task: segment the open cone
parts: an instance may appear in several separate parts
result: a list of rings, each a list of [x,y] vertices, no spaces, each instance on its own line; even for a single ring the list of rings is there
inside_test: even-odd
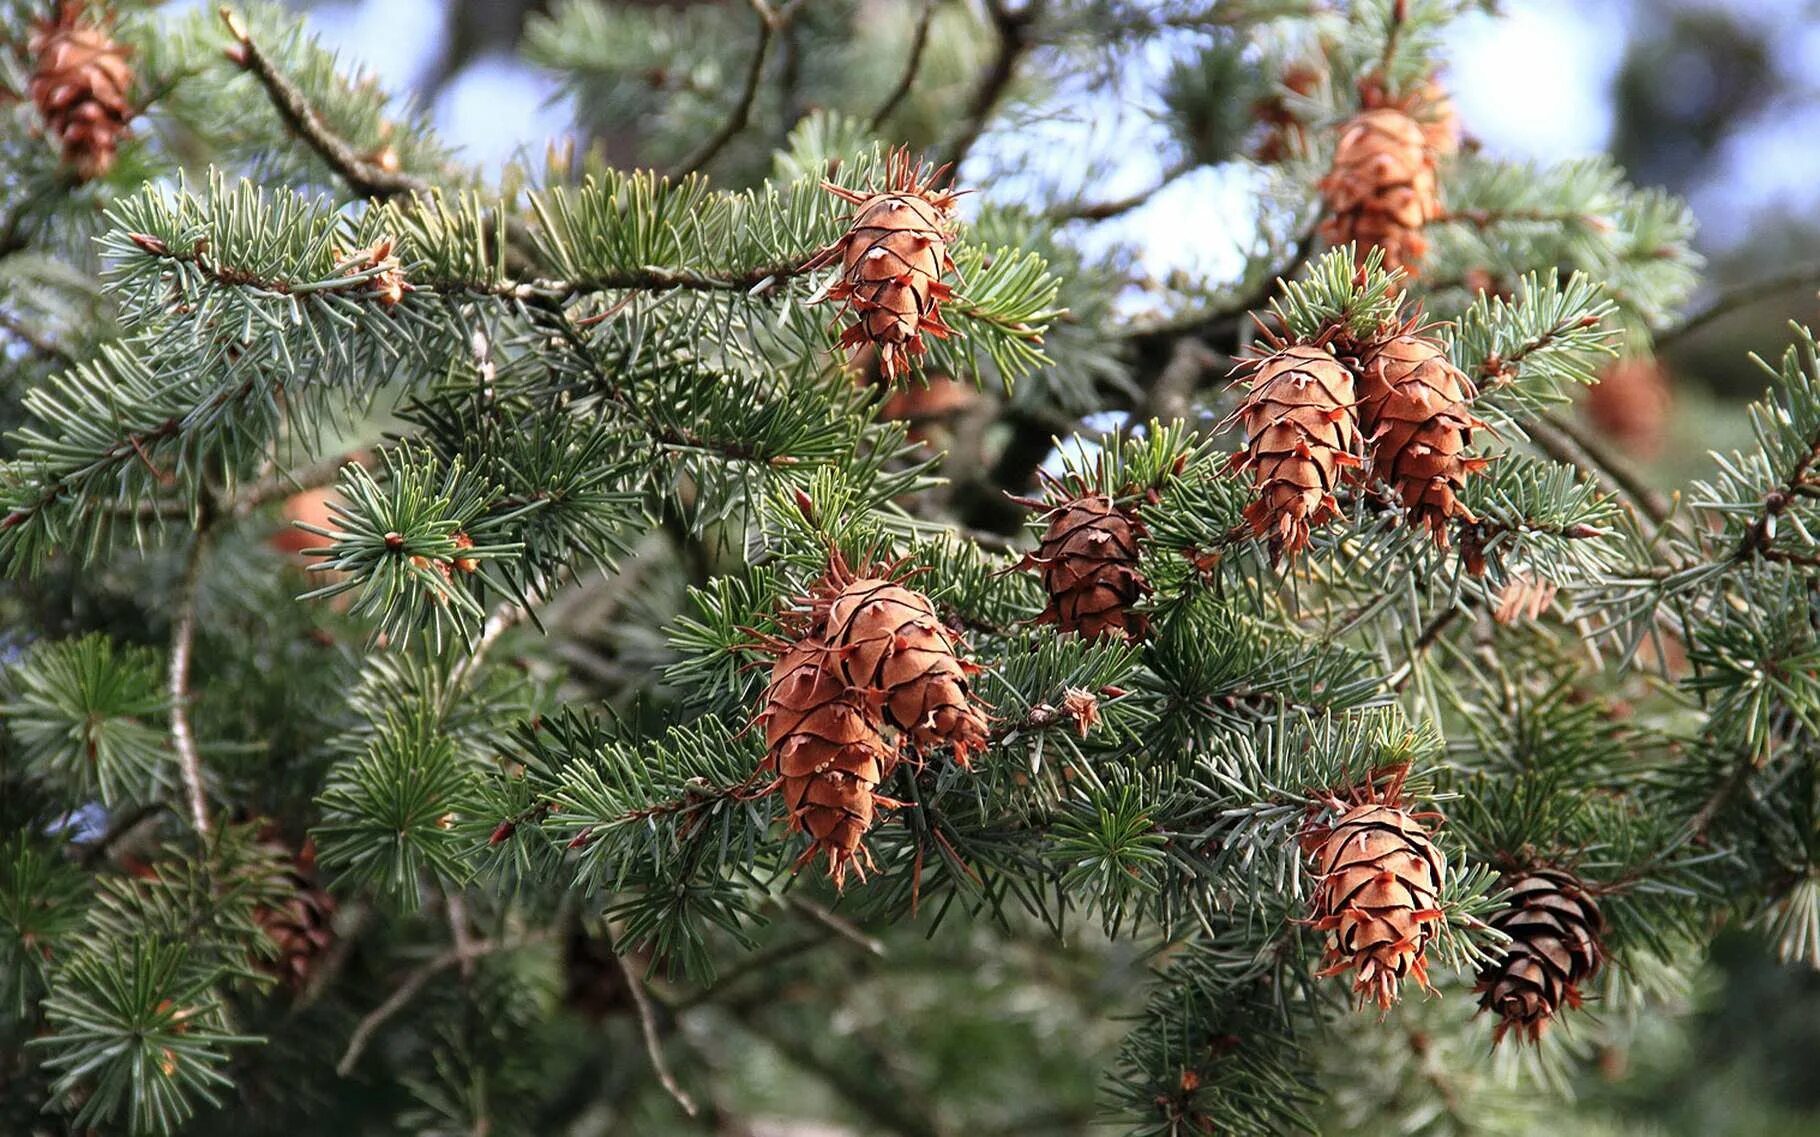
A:
[[[1422,123],[1405,111],[1390,106],[1364,110],[1340,129],[1330,173],[1320,182],[1326,217],[1320,228],[1321,239],[1334,246],[1356,243],[1361,258],[1369,248],[1382,248],[1384,266],[1416,274],[1428,246],[1421,230],[1440,215],[1434,153]]]
[[[1365,346],[1361,354],[1359,420],[1366,435],[1371,474],[1391,487],[1413,523],[1423,524],[1440,547],[1449,546],[1447,525],[1454,520],[1470,524],[1477,519],[1457,497],[1469,478],[1487,468],[1487,459],[1467,455],[1475,430],[1486,426],[1470,413],[1470,403],[1477,393],[1470,379],[1450,361],[1445,344],[1423,333],[1413,321]]]
[[[1243,514],[1254,535],[1267,539],[1274,562],[1307,548],[1312,530],[1340,514],[1335,492],[1347,472],[1360,466],[1354,373],[1320,343],[1280,344],[1269,354],[1240,363],[1250,381],[1246,398],[1221,428],[1242,424],[1246,447],[1232,457],[1232,470],[1251,474],[1255,495]]]
[[[907,149],[898,149],[888,160],[884,185],[865,194],[826,182],[824,188],[856,206],[848,231],[801,266],[806,273],[839,262],[841,275],[820,298],[844,303],[855,320],[841,334],[841,346],[851,348],[869,344],[877,348],[881,372],[888,381],[908,372],[909,358],[925,354],[924,334],[945,339],[951,332],[940,315],[940,303],[953,293],[943,277],[956,271],[947,246],[951,238],[951,214],[958,192],[934,189],[947,168],[928,173],[911,161]]]
[[[1302,841],[1312,858],[1317,885],[1311,901],[1309,925],[1327,934],[1322,975],[1352,974],[1353,989],[1360,1002],[1373,1001],[1386,1010],[1397,1001],[1405,979],[1429,988],[1424,950],[1442,916],[1439,899],[1445,872],[1444,859],[1425,826],[1408,812],[1384,801],[1369,801],[1350,807],[1335,821],[1310,827]]]
[[[38,22],[26,48],[33,68],[29,84],[30,95],[50,131],[61,143],[64,162],[83,181],[101,177],[113,166],[120,139],[135,111],[128,97],[134,80],[127,49],[114,40],[106,26],[87,20],[82,3],[67,0],[59,6],[56,17]]]

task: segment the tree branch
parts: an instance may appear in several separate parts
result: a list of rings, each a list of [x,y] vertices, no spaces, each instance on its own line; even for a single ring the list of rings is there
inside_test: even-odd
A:
[[[748,125],[774,36],[787,20],[787,13],[794,10],[794,4],[787,6],[786,14],[780,15],[763,0],[749,0],[759,19],[758,38],[739,98],[725,122],[672,172],[671,176],[679,180],[699,171],[717,156],[724,147]]]
[[[1706,326],[1748,306],[1798,288],[1820,289],[1820,264],[1803,267],[1789,272],[1739,285],[1721,292],[1700,308],[1686,316],[1679,324],[1656,337],[1655,346],[1658,351],[1663,350],[1700,330]]]
[[[936,0],[923,0],[914,30],[910,49],[905,68],[898,82],[870,119],[870,129],[876,132],[905,99],[914,84],[922,63],[929,36]]]
[[[605,932],[608,948],[621,972],[637,1011],[643,1042],[654,1073],[669,1096],[692,1118],[698,1116],[698,1107],[690,1095],[681,1088],[670,1068],[664,1055],[653,1001],[636,969],[619,950],[609,928]]]
[[[1140,207],[1177,180],[1198,168],[1198,163],[1190,157],[1183,157],[1165,169],[1157,183],[1147,189],[1124,197],[1091,203],[1079,202],[1061,206],[1051,211],[1050,216],[1059,221],[1082,220],[1098,222],[1116,217]]]
[[[430,183],[402,171],[390,170],[356,153],[351,145],[334,133],[290,78],[282,73],[254,42],[242,19],[231,8],[224,6],[218,12],[237,45],[229,51],[229,58],[258,79],[285,124],[329,165],[356,194],[381,201],[393,196],[428,192]]]
[[[959,168],[982,134],[986,124],[1010,85],[1019,62],[1033,44],[1032,27],[1041,14],[1045,0],[1028,0],[1022,8],[1014,10],[1008,8],[1003,0],[987,0],[998,41],[998,50],[981,75],[960,132],[946,150],[941,163]]]
[[[210,832],[208,809],[200,758],[189,717],[190,690],[189,681],[196,625],[199,584],[214,514],[207,501],[189,550],[176,594],[177,616],[172,630],[168,676],[168,695],[170,702],[170,731],[193,824],[197,833],[206,838]]]

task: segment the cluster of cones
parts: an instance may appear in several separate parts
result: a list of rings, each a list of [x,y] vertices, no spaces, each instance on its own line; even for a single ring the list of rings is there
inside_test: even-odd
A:
[[[1324,803],[1326,807],[1303,831],[1302,844],[1311,861],[1315,883],[1307,924],[1325,935],[1322,976],[1349,975],[1357,1000],[1387,1009],[1399,999],[1404,981],[1430,989],[1425,951],[1444,915],[1440,904],[1447,866],[1426,822],[1438,815],[1411,812],[1400,799],[1401,777],[1398,771],[1385,787]],[[1563,1009],[1582,1005],[1581,988],[1602,968],[1604,921],[1590,886],[1566,870],[1550,867],[1534,867],[1508,872],[1500,883],[1509,895],[1502,909],[1488,923],[1509,938],[1507,946],[1478,971],[1476,991],[1481,1011],[1498,1017],[1494,1037],[1500,1041],[1510,1032],[1533,1043]]]
[[[86,6],[76,0],[63,0],[52,17],[38,21],[26,46],[32,67],[28,91],[49,132],[59,141],[65,166],[80,180],[87,181],[103,176],[114,164],[120,141],[135,110],[129,98],[134,79],[127,48],[115,41],[108,26],[89,17]]]
[[[776,776],[771,788],[783,795],[792,829],[807,832],[810,843],[797,865],[825,856],[831,878],[841,886],[850,868],[863,878],[872,861],[863,843],[879,809],[900,805],[877,791],[907,755],[916,762],[944,746],[963,767],[987,745],[987,718],[970,691],[969,677],[979,669],[958,655],[958,639],[941,621],[929,599],[906,585],[892,566],[851,568],[837,554],[827,574],[811,589],[793,623],[791,638],[770,643],[777,656],[756,722],[763,727],[768,752],[762,769]]]
[[[1249,385],[1245,398],[1223,426],[1242,425],[1247,444],[1232,459],[1233,471],[1250,473],[1255,496],[1243,513],[1252,533],[1268,541],[1274,561],[1307,548],[1313,530],[1339,516],[1338,489],[1378,482],[1385,484],[1409,523],[1424,525],[1438,546],[1449,547],[1449,524],[1477,522],[1459,496],[1469,478],[1487,467],[1487,459],[1468,455],[1474,431],[1485,427],[1469,410],[1477,391],[1469,377],[1451,362],[1445,345],[1414,320],[1395,320],[1360,342],[1334,328],[1309,341],[1295,342],[1271,336],[1264,351],[1240,364]]]

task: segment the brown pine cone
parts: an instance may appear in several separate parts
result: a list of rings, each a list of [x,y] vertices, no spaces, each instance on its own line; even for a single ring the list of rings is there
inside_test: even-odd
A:
[[[252,918],[277,949],[276,958],[259,959],[257,966],[296,992],[306,987],[335,940],[333,922],[337,908],[333,895],[319,885],[314,840],[305,838],[282,879],[289,893],[275,904],[255,907]],[[270,830],[266,843],[277,843],[276,830]]]
[[[875,793],[879,784],[895,770],[898,758],[894,749],[885,742],[877,714],[842,678],[834,653],[817,637],[781,648],[757,721],[763,725],[768,752],[763,768],[778,776],[773,786],[783,793],[792,829],[806,831],[811,840],[797,867],[825,853],[829,874],[839,888],[850,866],[863,878],[871,860],[862,843],[878,808],[898,804]]]
[[[956,762],[963,766],[987,744],[987,719],[971,698],[968,676],[979,669],[956,655],[956,637],[943,625],[926,596],[883,577],[851,574],[838,564],[823,590],[819,621],[846,684],[876,707],[890,725],[905,733],[918,754],[951,744]]]
[[[1466,456],[1473,430],[1486,425],[1471,415],[1469,405],[1477,393],[1470,379],[1452,363],[1442,342],[1421,334],[1412,322],[1393,334],[1365,346],[1361,356],[1359,419],[1366,436],[1372,476],[1390,485],[1412,520],[1426,525],[1437,544],[1448,548],[1447,522],[1455,519],[1470,524],[1477,519],[1457,498],[1468,477],[1487,468],[1487,459]]]
[[[1360,466],[1354,379],[1350,369],[1321,344],[1280,345],[1271,354],[1241,362],[1250,373],[1250,388],[1244,401],[1221,427],[1242,423],[1247,446],[1232,457],[1231,469],[1251,472],[1255,495],[1243,513],[1254,535],[1268,539],[1273,563],[1307,548],[1312,530],[1339,515],[1334,493],[1346,472]]]
[[[1354,972],[1353,988],[1361,1003],[1370,999],[1386,1010],[1398,999],[1401,982],[1408,978],[1428,989],[1424,949],[1442,915],[1439,901],[1444,875],[1444,857],[1416,817],[1386,802],[1372,801],[1350,807],[1338,820],[1310,828],[1303,837],[1304,848],[1312,855],[1317,883],[1311,902],[1310,926],[1327,933],[1322,976]]]
[[[34,66],[28,91],[51,133],[61,141],[64,163],[84,182],[104,175],[114,163],[119,141],[135,111],[128,97],[134,79],[126,48],[114,41],[107,27],[86,19],[84,5],[76,0],[64,0],[54,18],[38,21],[26,48]]]
[[[1672,389],[1666,369],[1656,360],[1625,356],[1603,368],[1598,382],[1588,389],[1583,405],[1585,416],[1593,426],[1619,444],[1625,451],[1641,459],[1650,459],[1659,454],[1664,443],[1673,401]]]
[[[1049,524],[1036,552],[1024,558],[1017,567],[1039,571],[1049,601],[1038,622],[1055,623],[1061,632],[1075,632],[1088,640],[1110,635],[1122,639],[1142,639],[1149,629],[1146,615],[1131,609],[1153,591],[1138,568],[1140,540],[1147,532],[1135,512],[1104,494],[1090,492],[1046,508]]]
[[[805,273],[839,261],[842,275],[819,298],[843,302],[857,319],[841,335],[842,347],[877,346],[881,370],[887,382],[908,371],[908,357],[925,353],[923,333],[945,339],[951,332],[940,317],[940,302],[953,295],[943,276],[956,271],[948,250],[952,209],[958,194],[951,190],[935,191],[935,184],[946,172],[946,166],[925,176],[922,166],[913,164],[906,149],[899,149],[889,159],[884,186],[864,194],[825,181],[824,188],[857,207],[848,231],[801,266]]]
[[[1489,920],[1491,926],[1511,938],[1504,956],[1480,970],[1476,992],[1481,993],[1480,1010],[1500,1016],[1494,1037],[1499,1041],[1513,1029],[1519,1038],[1535,1042],[1564,1005],[1576,1009],[1583,1001],[1578,987],[1596,975],[1602,964],[1604,919],[1587,886],[1571,874],[1555,869],[1534,869],[1508,877],[1500,883],[1511,891],[1505,908]]]
[[[1252,108],[1253,118],[1263,126],[1263,133],[1252,153],[1258,162],[1269,164],[1306,153],[1308,146],[1308,125],[1292,111],[1284,94],[1279,91],[1259,101]],[[1325,61],[1294,63],[1283,70],[1280,82],[1281,87],[1298,95],[1309,95],[1320,85],[1327,75]]]
[[[1401,109],[1382,107],[1363,111],[1341,129],[1330,173],[1320,183],[1326,215],[1319,234],[1330,245],[1356,243],[1361,259],[1368,248],[1382,248],[1385,267],[1416,273],[1428,247],[1421,231],[1440,214],[1434,155],[1421,123]]]

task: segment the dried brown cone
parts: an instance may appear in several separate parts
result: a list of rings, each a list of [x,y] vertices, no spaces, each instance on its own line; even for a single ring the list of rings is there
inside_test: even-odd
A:
[[[1241,423],[1247,446],[1232,457],[1232,470],[1251,472],[1255,496],[1242,513],[1254,535],[1267,539],[1274,562],[1307,548],[1312,530],[1340,514],[1334,492],[1348,471],[1360,467],[1354,373],[1322,344],[1278,344],[1270,354],[1242,362],[1250,384],[1245,400],[1221,428]]]
[[[134,80],[128,50],[113,39],[109,28],[88,18],[83,3],[67,0],[59,6],[56,17],[38,21],[27,47],[33,68],[28,91],[51,133],[60,141],[64,163],[84,182],[101,176],[110,169],[134,109],[128,98]]]
[[[1038,622],[1055,623],[1061,632],[1074,632],[1089,640],[1109,636],[1121,639],[1142,639],[1148,632],[1148,619],[1133,608],[1153,591],[1139,569],[1139,540],[1148,534],[1134,510],[1101,493],[1086,493],[1046,508],[1049,523],[1037,550],[1017,566],[1039,572],[1049,601]],[[1044,503],[1028,502],[1040,508]]]
[[[1583,406],[1585,416],[1592,425],[1632,455],[1644,459],[1656,457],[1663,446],[1673,402],[1672,389],[1667,372],[1657,360],[1627,357],[1609,364],[1601,373],[1599,381],[1588,389]]]
[[[831,879],[840,887],[850,867],[863,878],[871,860],[862,842],[873,823],[877,809],[899,804],[876,793],[878,785],[896,769],[897,752],[885,739],[877,712],[842,677],[835,653],[816,636],[781,647],[757,720],[763,727],[767,749],[764,769],[777,775],[773,785],[784,797],[792,831],[805,831],[811,841],[796,867],[824,854]]]
[[[940,315],[940,303],[953,295],[943,277],[956,271],[949,252],[951,212],[958,193],[934,189],[947,167],[928,173],[911,161],[907,149],[898,149],[888,161],[884,186],[862,193],[826,181],[823,187],[857,207],[847,232],[801,266],[805,273],[838,262],[842,274],[819,298],[845,303],[855,320],[841,335],[842,347],[877,346],[882,374],[889,381],[908,371],[909,358],[925,354],[924,334],[945,339],[951,332]]]
[[[1366,436],[1371,475],[1389,485],[1413,522],[1425,525],[1439,546],[1449,547],[1448,524],[1455,520],[1472,525],[1477,519],[1457,497],[1469,477],[1487,468],[1488,460],[1467,455],[1474,430],[1486,427],[1470,413],[1470,403],[1477,393],[1469,377],[1452,363],[1442,342],[1425,336],[1414,322],[1364,347],[1359,374],[1359,422]]]
[[[1477,988],[1481,1011],[1497,1015],[1500,1021],[1494,1032],[1497,1041],[1513,1030],[1521,1040],[1536,1041],[1564,1006],[1576,1009],[1583,1002],[1579,987],[1593,977],[1602,966],[1604,921],[1596,900],[1583,882],[1565,871],[1541,867],[1508,876],[1500,883],[1511,891],[1504,908],[1489,920],[1491,926],[1511,938],[1504,954],[1479,972]]]
[[[1331,171],[1320,183],[1326,217],[1320,228],[1320,237],[1331,245],[1356,244],[1361,258],[1369,247],[1383,249],[1384,265],[1415,274],[1428,248],[1421,231],[1441,213],[1434,155],[1421,123],[1408,113],[1390,106],[1364,110],[1340,129]]]
[[[253,910],[253,919],[277,950],[275,956],[258,960],[258,968],[298,992],[307,986],[335,942],[334,919],[337,907],[334,897],[320,885],[313,840],[306,838],[296,853],[289,857],[290,863],[280,880],[286,894],[274,902],[260,905]],[[274,831],[266,840],[278,841]]]
[[[816,625],[835,654],[844,682],[881,714],[885,722],[903,732],[918,755],[949,744],[957,763],[964,766],[987,745],[988,718],[972,696],[969,678],[979,668],[957,655],[958,638],[942,623],[927,597],[890,578],[890,570],[852,570],[838,557],[812,602]]]
[[[1402,981],[1411,980],[1429,989],[1424,950],[1442,916],[1439,899],[1445,872],[1444,858],[1419,818],[1386,801],[1368,801],[1348,807],[1337,820],[1309,828],[1302,843],[1312,857],[1317,884],[1311,902],[1310,925],[1327,934],[1321,976],[1353,973],[1353,989],[1361,1004],[1371,1000],[1386,1010],[1398,1000]]]

